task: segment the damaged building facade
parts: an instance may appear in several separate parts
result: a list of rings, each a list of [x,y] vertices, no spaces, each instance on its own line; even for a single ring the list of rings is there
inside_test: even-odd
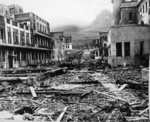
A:
[[[64,59],[65,53],[67,51],[68,51],[72,50],[72,37],[70,36],[65,36],[64,32],[51,32],[50,34],[53,39],[54,41],[55,39],[54,44],[53,55],[53,59],[54,61],[58,61],[59,59],[59,61]]]
[[[35,65],[48,63],[51,58],[51,55],[54,43],[50,36],[50,30],[49,23],[33,13],[23,13],[23,9],[19,6],[15,5],[8,6],[0,5],[0,11],[1,9],[0,18],[0,64],[0,68],[12,68],[25,67],[29,65]]]
[[[150,19],[149,20],[150,16],[149,12],[150,2],[149,0],[122,0],[120,4],[120,0],[112,0],[114,11],[114,20],[115,18],[114,26],[110,27],[108,34],[108,45],[110,45],[110,48],[108,62],[111,66],[116,66],[125,64],[127,65],[131,65],[135,66],[144,64],[142,63],[144,62],[146,66],[147,65],[148,65],[149,48],[150,38],[150,33],[149,35],[150,29],[149,23]]]

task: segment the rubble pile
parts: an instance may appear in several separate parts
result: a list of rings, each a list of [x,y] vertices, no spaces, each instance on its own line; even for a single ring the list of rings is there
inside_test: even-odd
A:
[[[104,71],[99,72],[79,71],[71,71],[67,73],[61,74],[57,73],[49,76],[43,79],[38,81],[36,78],[42,76],[41,73],[32,81],[29,79],[25,82],[21,82],[1,81],[0,84],[4,88],[0,93],[0,102],[1,100],[0,109],[0,119],[26,120],[58,122],[115,122],[113,121],[120,122],[143,121],[148,121],[148,97],[146,96],[143,98],[137,94],[135,89],[128,89],[126,83],[122,84],[118,87],[116,84],[116,80],[111,77],[118,73],[118,71],[112,71],[111,69],[107,69]],[[136,79],[140,78],[140,75],[132,76]],[[129,72],[125,73],[132,79]],[[45,75],[49,74],[49,71],[42,74]],[[122,78],[126,78],[125,74],[122,74]],[[137,74],[137,72],[134,73]]]

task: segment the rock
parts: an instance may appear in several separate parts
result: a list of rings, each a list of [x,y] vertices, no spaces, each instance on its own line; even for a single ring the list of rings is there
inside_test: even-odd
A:
[[[13,116],[10,112],[6,111],[1,111],[0,114],[0,119],[13,119]]]
[[[13,118],[15,120],[23,120],[23,116],[21,115],[14,115]]]

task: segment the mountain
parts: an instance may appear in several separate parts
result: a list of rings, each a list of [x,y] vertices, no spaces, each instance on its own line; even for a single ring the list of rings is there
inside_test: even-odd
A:
[[[87,43],[89,43],[94,39],[100,38],[99,37],[99,32],[104,31],[108,31],[108,30],[113,24],[113,16],[112,12],[108,11],[110,10],[105,9],[101,11],[91,23],[91,24],[85,27],[83,27],[76,25],[71,25],[59,27],[54,29],[54,31],[63,31],[65,35],[70,36],[72,36],[73,44],[74,47],[77,48]]]

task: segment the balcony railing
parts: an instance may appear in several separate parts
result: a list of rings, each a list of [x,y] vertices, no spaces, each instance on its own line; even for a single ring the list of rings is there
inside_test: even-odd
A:
[[[50,35],[44,32],[38,30],[34,30],[34,33],[39,33],[43,34],[47,36],[51,36]]]
[[[22,46],[26,45],[24,44],[26,43],[21,41],[20,44]]]
[[[16,41],[15,40],[14,44],[17,45],[20,43]]]
[[[26,44],[27,46],[31,46],[31,45],[28,41]]]

